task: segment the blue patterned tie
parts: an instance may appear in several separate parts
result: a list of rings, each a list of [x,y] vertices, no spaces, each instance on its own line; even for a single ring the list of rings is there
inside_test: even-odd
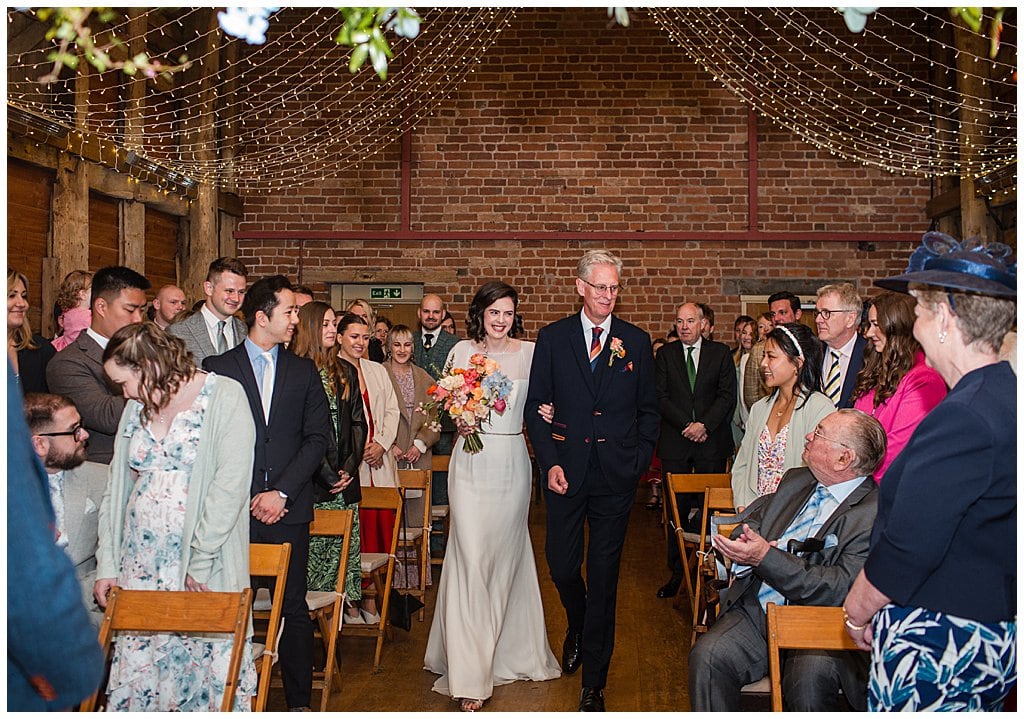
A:
[[[792,539],[804,540],[815,535],[838,505],[831,493],[822,485],[818,484],[815,491],[809,498],[802,509],[794,518],[782,536],[778,539],[777,548],[786,552],[787,543]],[[785,600],[782,595],[766,583],[762,583],[758,596],[762,609],[766,609],[767,602],[772,601],[779,605],[785,604]]]

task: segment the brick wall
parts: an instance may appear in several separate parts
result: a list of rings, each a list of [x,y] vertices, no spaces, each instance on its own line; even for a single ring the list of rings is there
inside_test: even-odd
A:
[[[747,108],[688,58],[638,9],[629,28],[608,27],[604,9],[523,9],[467,82],[431,117],[419,123],[412,135],[410,225],[401,226],[401,142],[397,139],[341,178],[246,198],[246,214],[238,227],[238,251],[258,275],[278,271],[323,289],[323,280],[342,282],[370,272],[376,281],[417,276],[428,290],[449,298],[460,320],[475,289],[487,279],[502,278],[520,288],[528,332],[579,307],[571,282],[575,261],[584,249],[601,246],[617,251],[625,260],[628,292],[620,298],[621,315],[654,331],[666,331],[673,304],[683,298],[707,301],[718,311],[722,330],[740,310],[739,296],[781,284],[806,291],[830,280],[851,279],[870,294],[872,279],[902,271],[913,245],[908,241],[880,241],[869,232],[912,238],[928,229],[923,209],[931,191],[926,180],[898,176],[837,159],[768,122],[758,123],[757,225],[749,225]],[[858,251],[859,240],[873,241],[876,251]],[[802,233],[827,233],[807,241]],[[476,239],[453,239],[468,232]]]

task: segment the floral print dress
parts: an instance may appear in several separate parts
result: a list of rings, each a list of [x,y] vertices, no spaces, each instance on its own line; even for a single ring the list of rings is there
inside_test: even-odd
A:
[[[757,452],[758,466],[757,475],[759,496],[774,493],[785,471],[784,467],[786,447],[788,438],[789,424],[781,428],[773,441],[766,425],[759,436]]]
[[[192,406],[175,417],[164,440],[156,440],[149,427],[142,424],[138,404],[126,428],[131,434],[128,463],[137,476],[127,504],[118,585],[126,589],[184,591],[182,561],[184,524],[191,471],[197,455],[201,428],[215,380],[211,373]],[[208,639],[169,634],[117,635],[108,689],[108,709],[114,711],[218,711],[223,697],[232,641],[215,634]],[[257,685],[251,637],[245,641],[234,711],[249,711]]]

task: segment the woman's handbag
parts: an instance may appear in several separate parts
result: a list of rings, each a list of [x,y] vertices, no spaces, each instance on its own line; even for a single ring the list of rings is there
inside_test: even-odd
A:
[[[390,592],[389,611],[389,618],[392,625],[407,631],[411,630],[413,619],[413,615],[425,606],[418,598],[410,594],[405,594],[393,587]],[[402,494],[402,528],[403,536],[408,536],[408,529],[405,502],[405,493],[403,489]],[[403,569],[405,573],[405,584],[407,588],[410,584],[408,566],[407,562],[403,562]]]

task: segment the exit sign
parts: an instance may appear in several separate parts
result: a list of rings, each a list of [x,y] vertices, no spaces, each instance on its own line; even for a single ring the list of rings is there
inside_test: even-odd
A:
[[[401,299],[403,295],[403,288],[399,287],[372,287],[370,291],[371,299],[381,300],[382,299],[389,299],[394,300]]]

